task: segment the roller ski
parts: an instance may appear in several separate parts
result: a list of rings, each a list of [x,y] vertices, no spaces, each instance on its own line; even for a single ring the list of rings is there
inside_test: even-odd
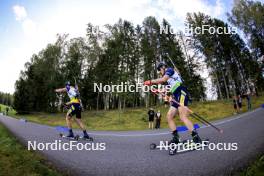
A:
[[[71,140],[77,140],[75,141],[82,140],[89,141],[93,141],[93,138],[87,135],[80,136],[78,135],[73,136],[75,135],[67,135],[67,136],[62,133],[61,133],[58,135],[62,138],[65,138]]]
[[[92,136],[91,138],[89,135],[85,135],[81,136],[78,136],[78,139],[87,141],[91,141],[92,142],[94,140]]]
[[[192,135],[192,140],[187,140],[181,141],[180,139],[177,131],[175,131],[172,133],[173,137],[172,140],[168,142],[168,141],[164,143],[164,142],[161,141],[159,145],[157,145],[154,143],[150,145],[150,149],[156,149],[156,148],[161,150],[164,149],[169,151],[169,155],[175,155],[175,154],[189,151],[198,150],[207,146],[208,146],[209,142],[209,139],[203,140],[201,139],[196,131],[193,131],[191,135]]]
[[[194,129],[191,134],[192,138],[192,140],[185,140],[181,142],[179,138],[178,132],[176,131],[174,131],[172,135],[173,135],[173,139],[171,141],[169,145],[169,155],[175,155],[175,154],[189,151],[198,150],[207,146],[208,146],[209,142],[209,140],[202,140],[199,136],[198,134]]]
[[[209,139],[204,139],[206,140],[202,140],[200,143],[196,143],[192,140],[185,140],[180,143],[179,143],[175,145],[173,145],[171,144],[169,148],[169,155],[174,155],[178,153],[182,153],[190,151],[199,150],[208,146],[209,144]]]
[[[169,151],[169,155],[174,155],[178,153],[182,153],[195,150],[199,150],[200,149],[208,146],[209,144],[209,139],[204,139],[206,140],[202,140],[201,143],[196,143],[192,140],[184,140],[176,144],[177,143],[171,143],[168,141],[160,141],[160,143],[158,144],[154,143],[150,144],[150,149],[153,150],[157,150],[155,149],[162,150],[167,150]]]
[[[173,136],[172,140],[168,142],[167,140],[165,143],[162,141],[161,140],[159,145],[158,145],[154,143],[150,144],[150,149],[153,150],[157,148],[161,149],[163,147],[167,148],[169,146],[173,145],[177,145],[178,143],[182,143],[180,140],[179,136],[177,132],[173,132],[172,134]]]
[[[74,140],[78,141],[79,140],[79,136],[78,135],[74,136],[73,134],[71,135],[72,134],[66,135],[65,135],[62,133],[61,133],[58,135],[62,138],[64,138],[70,140]]]

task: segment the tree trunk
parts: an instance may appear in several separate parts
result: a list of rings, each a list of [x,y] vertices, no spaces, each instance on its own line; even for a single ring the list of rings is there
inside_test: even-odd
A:
[[[230,96],[229,92],[229,88],[228,90],[226,79],[223,71],[221,68],[222,78],[223,76],[224,83],[226,94],[227,99],[231,98],[230,97],[229,94]]]
[[[232,78],[230,67],[231,66],[227,66],[227,69],[228,77],[231,83],[233,95],[237,97],[236,90],[235,82]]]
[[[97,112],[99,109],[99,92],[98,90],[97,96],[97,100],[95,101],[97,101],[96,108]]]
[[[124,96],[123,103],[123,110],[125,110],[126,106],[126,98]]]
[[[222,101],[223,99],[223,97],[220,85],[219,80],[217,73],[215,73],[216,80],[217,84],[217,88],[219,92],[220,98]]]

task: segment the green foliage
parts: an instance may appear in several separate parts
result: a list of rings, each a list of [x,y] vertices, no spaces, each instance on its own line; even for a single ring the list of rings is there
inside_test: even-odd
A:
[[[0,104],[9,105],[7,106],[12,106],[13,104],[13,95],[12,94],[0,92]]]
[[[1,104],[0,105],[0,113],[6,113],[7,108],[8,110],[8,115],[10,116],[11,115],[12,116],[16,114],[16,111],[10,106],[5,105]]]
[[[253,163],[246,169],[241,172],[239,172],[236,174],[234,175],[247,176],[262,176],[264,173],[264,155],[262,156],[257,160]]]
[[[261,73],[259,74],[255,74],[254,76],[255,80],[254,80],[258,86],[258,87],[262,92],[264,85],[263,81],[264,73],[264,5],[263,3],[258,1],[244,0],[236,0],[234,6],[230,14],[228,14],[228,20],[234,25],[243,31],[254,54],[257,59],[258,57],[259,65],[261,66],[254,67],[258,69],[256,70],[249,66],[249,72],[252,71],[256,73]]]
[[[194,98],[199,99],[205,97],[203,81],[200,76],[195,73],[195,64],[192,63],[193,67],[186,72],[186,59],[183,55],[175,34],[160,34],[160,25],[154,17],[147,17],[143,22],[142,26],[134,26],[131,22],[120,19],[115,25],[106,25],[107,32],[98,31],[94,32],[95,27],[90,22],[87,26],[87,33],[86,37],[67,39],[67,35],[58,36],[57,40],[54,44],[50,44],[37,54],[33,55],[30,62],[25,64],[25,69],[21,74],[19,79],[16,83],[16,90],[14,96],[15,101],[14,106],[18,113],[26,113],[38,111],[55,112],[58,101],[54,92],[54,88],[64,87],[64,82],[69,81],[73,83],[76,79],[80,91],[83,104],[85,109],[117,109],[122,110],[128,107],[138,107],[145,104],[156,105],[158,102],[157,97],[152,95],[144,95],[140,92],[132,93],[126,92],[120,93],[94,92],[94,83],[106,85],[126,83],[135,85],[139,80],[152,79],[157,78],[156,63],[161,60],[166,61],[172,66],[169,62],[168,55],[170,56],[179,68],[186,83],[186,86],[190,87],[190,91]],[[170,25],[165,19],[162,26]]]
[[[54,111],[55,105],[56,96],[54,93],[54,89],[63,82],[63,76],[61,73],[61,69],[59,63],[59,58],[61,58],[62,50],[61,46],[55,44],[55,45],[50,44],[37,55],[33,55],[30,63],[25,63],[25,71],[21,73],[21,75],[15,86],[16,90],[14,94],[14,108],[20,113],[26,113],[32,111]]]
[[[262,88],[263,80],[261,73],[261,69],[258,63],[256,58],[251,54],[248,48],[244,42],[239,35],[227,30],[225,31],[230,32],[225,34],[211,33],[205,30],[203,34],[193,33],[192,37],[193,39],[191,45],[205,56],[205,61],[210,71],[210,74],[213,79],[213,82],[216,86],[218,97],[221,99],[225,98],[229,98],[238,94],[244,94],[250,91],[254,92]],[[211,17],[201,13],[187,14],[187,21],[191,29],[197,28],[198,27],[202,28],[207,25],[215,29],[219,28],[228,29],[229,25],[218,19],[211,18]]]
[[[117,85],[124,83],[135,85],[139,81],[158,78],[156,66],[159,61],[165,61],[170,67],[174,67],[172,61],[180,72],[193,100],[205,100],[205,88],[204,81],[199,74],[203,71],[200,62],[205,62],[220,99],[228,98],[239,93],[245,93],[249,90],[257,92],[257,90],[262,91],[264,82],[261,72],[261,67],[256,58],[252,54],[238,34],[212,35],[208,33],[202,35],[196,34],[189,36],[180,35],[167,32],[160,32],[161,29],[168,28],[170,32],[171,25],[164,19],[160,25],[156,18],[151,16],[145,18],[142,24],[134,26],[131,22],[121,19],[116,23],[112,25],[106,25],[106,31],[94,31],[95,26],[90,23],[87,26],[87,35],[83,37],[68,39],[68,35],[58,35],[57,41],[53,44],[50,44],[37,54],[32,55],[31,62],[25,63],[25,69],[21,74],[16,83],[16,89],[14,95],[14,106],[18,113],[26,113],[35,111],[40,112],[55,112],[58,108],[59,102],[54,91],[55,88],[64,87],[65,80],[73,83],[77,81],[83,104],[85,109],[105,109],[103,110],[116,109],[123,110],[131,107],[154,106],[159,104],[159,99],[155,96],[149,93],[135,92],[137,93],[124,92],[120,93],[114,92],[94,92],[94,83],[105,85]],[[204,25],[208,25],[214,27],[223,27],[227,28],[228,24],[200,13],[187,14],[187,22],[194,27]],[[63,101],[67,100],[65,95]],[[186,51],[191,49],[191,53]]]
[[[0,123],[0,175],[7,175],[11,176],[22,175],[20,176],[25,175],[25,176],[30,175],[43,176],[41,175],[53,176],[62,175],[52,169],[51,165],[46,162],[41,156],[27,150],[20,144],[18,142],[15,138],[11,136],[7,130]]]
[[[228,14],[229,20],[230,22],[242,30],[246,35],[248,39],[252,49],[253,49],[257,56],[261,57],[260,56],[264,55],[264,5],[263,3],[258,1],[244,0],[236,0],[233,8],[231,14]]]

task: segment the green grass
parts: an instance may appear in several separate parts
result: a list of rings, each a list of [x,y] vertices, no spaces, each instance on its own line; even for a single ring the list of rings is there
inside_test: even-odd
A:
[[[82,113],[82,118],[89,130],[142,130],[148,128],[148,118],[147,113],[148,109],[144,108],[128,108],[124,111],[113,110],[105,111],[87,111]],[[233,115],[234,113],[233,105],[232,100],[224,100],[222,101],[194,102],[190,107],[193,111],[201,115],[210,121],[224,118]],[[16,118],[24,118],[29,121],[53,126],[57,126],[61,125],[65,126],[65,113],[47,114],[49,113],[41,113],[25,115],[14,115],[13,113],[9,113]],[[165,108],[163,105],[161,106],[154,107],[155,110],[160,110],[162,114],[162,118],[161,125],[162,128],[167,128],[166,114],[169,108]],[[264,96],[259,97],[252,97],[252,109],[259,107],[264,103]],[[182,123],[177,116],[175,119],[177,125],[182,125]],[[246,100],[244,100],[244,104],[242,112],[246,112]],[[73,128],[78,128],[74,122]],[[194,119],[193,122],[198,123]]]
[[[11,135],[7,130],[1,123],[0,126],[0,175],[2,176],[6,175],[11,176],[18,176],[16,175],[25,176],[56,176],[61,175],[51,167],[51,164],[47,163],[41,156],[33,152],[27,150],[25,147],[18,143],[18,141],[13,137]]]
[[[264,156],[263,154],[260,158],[253,163],[246,169],[242,171],[235,174],[237,176],[263,176],[264,174]]]
[[[8,106],[1,104],[0,105],[0,113],[6,113],[6,107]],[[15,116],[16,112],[14,109],[11,109],[11,111],[9,106],[9,110],[8,114],[13,116],[14,114]]]

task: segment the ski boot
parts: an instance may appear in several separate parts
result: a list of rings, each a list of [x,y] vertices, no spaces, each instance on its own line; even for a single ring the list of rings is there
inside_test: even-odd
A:
[[[191,134],[193,139],[193,142],[197,144],[198,143],[200,143],[201,145],[202,141],[198,134],[194,129]]]
[[[169,143],[169,155],[175,155],[177,152],[177,144],[181,143],[180,142],[179,137],[177,130],[176,130],[172,133],[173,137],[172,139]]]
[[[83,132],[83,134],[82,139],[86,140],[93,141],[93,138],[88,135],[85,129]]]
[[[72,129],[70,129],[69,132],[69,134],[65,137],[70,138],[74,138],[74,135]]]

